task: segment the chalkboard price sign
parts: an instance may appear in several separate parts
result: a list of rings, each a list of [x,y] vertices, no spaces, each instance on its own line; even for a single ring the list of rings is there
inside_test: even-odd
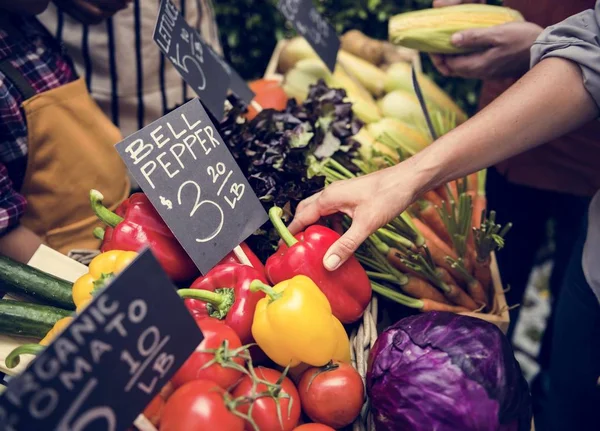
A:
[[[220,62],[224,70],[228,73],[230,81],[230,90],[243,102],[248,106],[254,98],[256,94],[250,89],[248,85],[235,70],[208,45],[207,46],[210,50],[211,54]]]
[[[198,99],[194,99],[127,138],[116,146],[131,173],[168,226],[204,275],[227,254],[265,223],[268,217],[261,204]]]
[[[0,430],[7,431],[42,430],[71,431],[118,431],[128,429],[138,415],[169,380],[202,340],[202,335],[195,321],[185,308],[174,287],[150,251],[146,250],[139,255],[135,261],[110,283],[38,357],[34,359],[22,374],[10,380],[0,399]]]
[[[228,71],[224,69],[221,61],[217,60],[196,30],[189,26],[174,4],[169,0],[162,0],[153,38],[163,52],[182,76],[186,83],[192,87],[208,110],[218,119],[222,118],[224,110],[224,104],[230,83],[230,77]]]
[[[334,71],[338,53],[341,43],[334,28],[319,14],[314,5],[312,0],[280,0],[277,7],[287,20],[291,22],[299,34],[306,39],[332,72]]]

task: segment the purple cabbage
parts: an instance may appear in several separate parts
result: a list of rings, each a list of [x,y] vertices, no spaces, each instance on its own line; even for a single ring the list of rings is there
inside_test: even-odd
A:
[[[531,427],[531,405],[528,387],[508,340],[497,327],[480,319],[443,312],[431,312],[402,319],[381,334],[371,351],[367,376],[367,387],[377,431],[397,431],[402,430],[421,431],[528,431]]]

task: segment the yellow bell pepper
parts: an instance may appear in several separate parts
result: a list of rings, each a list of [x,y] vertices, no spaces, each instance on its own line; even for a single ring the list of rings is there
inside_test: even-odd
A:
[[[70,317],[65,317],[57,321],[50,331],[46,335],[39,343],[41,345],[46,346],[50,344],[62,331],[66,327],[73,321],[73,317],[69,316]]]
[[[105,286],[107,282],[122,271],[126,267],[137,257],[137,253],[129,251],[112,250],[100,254],[93,259],[90,263],[88,272],[76,280],[73,286],[73,300],[79,313],[93,298],[93,294],[96,289],[100,289]]]
[[[302,363],[318,367],[326,364],[337,355],[347,360],[350,352],[348,337],[341,324],[332,314],[331,307],[326,297],[312,280],[305,276],[300,275],[271,287],[257,280],[252,283],[251,290],[265,292],[267,296],[258,302],[255,311],[252,328],[253,337],[261,349],[276,363],[282,366],[294,367]]]

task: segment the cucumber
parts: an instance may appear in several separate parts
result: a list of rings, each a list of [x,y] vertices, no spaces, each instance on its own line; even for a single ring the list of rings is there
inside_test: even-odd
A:
[[[70,311],[50,306],[3,299],[0,302],[0,334],[7,335],[41,339],[49,332],[57,321],[72,314]]]
[[[75,310],[75,305],[72,298],[72,283],[43,272],[35,268],[15,261],[4,256],[0,256],[0,291],[6,292],[20,296],[31,298],[41,303],[59,307],[68,310]]]

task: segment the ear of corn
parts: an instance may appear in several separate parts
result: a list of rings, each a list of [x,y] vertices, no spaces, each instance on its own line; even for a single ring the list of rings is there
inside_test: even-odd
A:
[[[426,74],[417,73],[419,84],[428,105],[431,104],[440,111],[454,113],[458,125],[467,120],[467,116],[461,108],[432,80]],[[391,92],[395,90],[401,90],[410,94],[414,94],[411,72],[411,66],[406,63],[395,63],[389,67],[387,71],[384,86],[386,92]]]
[[[465,4],[461,5],[415,11],[400,14],[391,18],[389,22],[389,35],[392,43],[425,52],[454,54],[467,52],[470,50],[458,48],[451,44],[450,39],[453,34],[459,31],[475,28],[485,28],[516,21],[522,21],[523,17],[519,12],[509,8],[482,4]]]
[[[421,131],[410,126],[405,123],[395,119],[389,118],[383,118],[382,120],[367,125],[367,131],[378,141],[394,149],[400,149],[404,154],[413,155],[428,146],[431,140],[428,136]]]
[[[389,93],[377,102],[379,106],[383,116],[397,119],[406,122],[410,124],[424,122],[424,117],[418,100],[415,95],[401,90],[397,90]]]
[[[400,160],[398,152],[391,148],[379,142],[369,133],[364,126],[358,133],[353,136],[353,139],[357,141],[360,145],[359,152],[361,156],[364,160],[369,160],[373,162],[377,162],[378,154],[387,156],[397,164]],[[388,164],[383,160],[381,160],[381,166],[384,167]]]
[[[377,97],[382,95],[384,92],[384,83],[386,75],[381,69],[365,60],[347,52],[340,50],[338,53],[338,68],[341,64],[345,71],[357,79],[363,87],[367,89],[371,94]]]
[[[316,53],[306,40],[302,37],[296,37],[287,41],[279,56],[278,67],[280,72],[285,73],[292,69],[298,62],[305,59],[318,58]]]

